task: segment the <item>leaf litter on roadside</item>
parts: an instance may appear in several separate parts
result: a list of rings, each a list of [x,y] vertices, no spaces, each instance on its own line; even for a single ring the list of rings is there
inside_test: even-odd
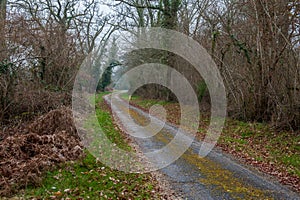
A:
[[[60,109],[53,110],[37,119],[30,124],[22,127],[6,130],[12,132],[10,133],[0,132],[1,137],[0,146],[0,196],[9,195],[16,192],[20,188],[24,187],[30,184],[35,185],[39,184],[44,171],[51,168],[56,165],[63,162],[77,159],[83,156],[83,149],[75,127],[73,121],[71,109],[64,107],[58,108]]]

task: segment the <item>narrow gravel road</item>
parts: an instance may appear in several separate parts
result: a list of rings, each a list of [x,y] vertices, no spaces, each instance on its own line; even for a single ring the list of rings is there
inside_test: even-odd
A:
[[[213,150],[207,157],[202,158],[197,155],[202,142],[194,140],[191,146],[181,157],[171,164],[159,170],[170,184],[170,188],[177,192],[185,199],[223,200],[232,199],[276,199],[280,200],[287,199],[300,199],[299,194],[293,192],[284,186],[264,175],[252,169],[247,168],[219,150]],[[158,126],[156,127],[151,127],[152,131],[158,133],[154,135],[147,131],[138,133],[140,137],[133,137],[141,150],[145,153],[157,150],[166,146],[175,136],[178,132],[177,128],[171,124],[165,123],[154,117],[149,118],[149,114],[137,108],[130,106],[129,113],[132,119],[128,119],[128,109],[126,112],[126,106],[127,102],[120,98],[119,95],[115,95],[111,102],[111,95],[106,95],[105,99],[108,103],[113,102],[112,109],[122,125],[129,134],[136,131],[138,125],[147,126],[150,121]],[[156,156],[148,159],[157,162],[163,162],[169,158],[165,154],[156,154]],[[175,145],[168,145],[168,153],[176,152],[180,150],[180,144]]]

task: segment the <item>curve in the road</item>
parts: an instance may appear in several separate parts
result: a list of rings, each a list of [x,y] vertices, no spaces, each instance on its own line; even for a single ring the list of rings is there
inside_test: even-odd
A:
[[[207,200],[212,199],[216,200],[231,199],[276,199],[280,200],[287,199],[300,199],[299,195],[286,187],[254,170],[250,170],[227,155],[218,150],[213,150],[207,157],[202,158],[197,155],[202,142],[194,140],[191,146],[181,157],[171,164],[161,169],[160,170],[171,184],[171,188],[180,193],[186,199],[203,199]],[[176,127],[169,123],[165,123],[163,129],[158,133],[152,137],[133,138],[144,153],[150,152],[165,147],[174,138],[178,131]],[[112,107],[123,126],[129,131],[137,125],[132,123],[132,121],[127,119],[124,113],[129,111],[125,109],[127,103],[117,95],[114,98]],[[142,126],[146,126],[149,122],[149,114],[135,107],[130,106],[129,114],[135,123]],[[168,159],[165,154],[155,154],[155,157],[147,158],[154,163],[163,162]],[[181,149],[181,143],[176,143],[172,145],[168,145],[167,154],[175,153]],[[112,102],[109,95],[104,97],[107,102]],[[158,119],[150,121],[156,121],[161,127],[161,121]],[[139,133],[142,135],[147,133]]]

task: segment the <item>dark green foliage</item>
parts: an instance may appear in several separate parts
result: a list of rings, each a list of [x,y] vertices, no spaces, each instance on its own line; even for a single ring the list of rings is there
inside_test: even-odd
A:
[[[232,40],[234,45],[239,48],[240,53],[242,51],[244,54],[246,58],[248,63],[251,64],[251,59],[249,53],[249,51],[246,46],[246,43],[244,43],[240,41],[233,35],[230,36]]]
[[[197,94],[198,96],[198,100],[201,101],[204,96],[206,91],[207,91],[207,86],[205,82],[206,81],[203,81],[199,83],[198,88]]]
[[[104,71],[97,86],[97,91],[104,91],[112,82],[112,80],[113,68],[122,64],[118,61],[118,52],[117,39],[115,38],[113,38],[111,45],[109,50],[108,57],[109,58],[106,65],[104,69]]]
[[[14,65],[12,65],[14,64],[6,60],[4,60],[0,62],[0,75],[7,74],[9,74],[10,71],[12,74],[13,70],[12,70]]]
[[[104,91],[106,87],[110,85],[112,82],[112,75],[113,71],[112,73],[113,68],[120,65],[121,64],[117,61],[113,61],[105,70],[100,80],[98,85],[97,86],[97,91]]]
[[[113,66],[111,63],[105,70],[101,78],[97,87],[97,91],[104,91],[106,87],[110,85],[111,83],[111,78]]]

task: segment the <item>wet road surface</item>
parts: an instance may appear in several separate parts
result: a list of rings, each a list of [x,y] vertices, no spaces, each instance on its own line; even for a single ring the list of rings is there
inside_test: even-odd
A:
[[[203,158],[199,157],[198,153],[201,143],[195,139],[189,149],[184,152],[182,156],[174,162],[167,166],[159,170],[170,184],[170,186],[174,191],[179,193],[184,199],[224,200],[231,199],[276,199],[280,200],[287,199],[300,199],[299,194],[293,192],[286,187],[258,172],[247,168],[219,150],[212,150],[207,157]],[[162,122],[161,120],[151,116],[152,122],[162,129],[155,135],[151,134],[148,138],[149,133],[139,133],[140,137],[134,137],[134,141],[138,144],[139,148],[145,153],[157,150],[167,146],[168,153],[176,152],[180,150],[180,144],[168,145],[178,132],[177,128],[171,124]],[[137,108],[130,106],[129,110],[126,109],[126,102],[117,95],[113,98],[112,105],[111,105],[115,115],[117,116],[120,122],[127,132],[138,130],[136,126],[147,126],[149,123],[149,114]],[[158,154],[148,159],[157,162],[163,162],[169,158],[164,154]],[[111,95],[106,95],[105,100],[110,103],[111,101]],[[133,121],[127,118],[129,113]],[[155,131],[160,130],[150,127]]]

